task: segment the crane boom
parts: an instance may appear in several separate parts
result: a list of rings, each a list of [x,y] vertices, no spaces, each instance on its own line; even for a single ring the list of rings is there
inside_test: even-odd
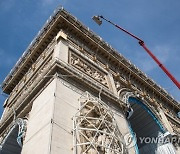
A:
[[[143,40],[133,34],[129,32],[123,28],[107,19],[102,16],[96,16],[96,18],[99,17],[97,18],[101,18],[113,25],[117,28],[121,30],[129,35],[139,41],[140,47],[141,45],[144,49],[151,57],[158,65],[166,74],[173,82],[180,90],[180,81],[179,83],[176,79],[167,69],[158,59],[152,52],[148,49]],[[100,22],[99,26],[101,24]]]

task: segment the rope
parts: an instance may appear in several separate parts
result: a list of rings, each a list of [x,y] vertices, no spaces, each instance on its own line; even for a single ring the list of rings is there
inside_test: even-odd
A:
[[[99,100],[101,100],[102,87],[101,88],[99,92]]]
[[[14,116],[13,119],[14,123],[15,122],[17,115],[16,117],[16,112],[13,104],[12,108]]]
[[[10,95],[5,94],[2,89],[2,85],[0,85],[1,92],[0,95],[5,96],[3,97],[8,97]]]

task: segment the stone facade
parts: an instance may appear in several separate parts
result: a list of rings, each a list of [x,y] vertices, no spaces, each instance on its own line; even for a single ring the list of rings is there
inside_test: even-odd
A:
[[[161,153],[168,148],[172,149],[172,153],[179,152],[179,148],[180,122],[177,114],[180,110],[179,104],[164,90],[100,38],[81,23],[74,17],[63,9],[58,8],[41,30],[4,81],[3,84],[3,91],[10,95],[4,104],[4,112],[1,118],[0,129],[0,142],[2,154],[18,153],[29,154],[62,153],[87,154],[98,153],[103,154],[107,153],[112,154],[138,153],[138,148],[142,153],[151,149],[146,145],[134,144],[131,147],[127,142],[125,137],[130,134],[135,130],[146,128],[146,132],[152,129],[152,134],[156,131],[164,134],[168,133],[168,137],[175,138],[172,145],[157,145],[156,149],[153,153]],[[140,119],[152,122],[146,126],[142,126],[142,121],[137,121]],[[16,136],[19,140],[17,145],[10,143]],[[133,120],[133,114],[142,117]],[[142,101],[142,108],[140,108],[137,104]],[[14,148],[14,151],[8,151],[9,147]],[[19,118],[22,124],[16,124]],[[142,109],[142,116],[138,113]],[[154,130],[153,126],[159,130]],[[129,101],[132,100],[132,105]],[[140,133],[137,130],[136,134]]]

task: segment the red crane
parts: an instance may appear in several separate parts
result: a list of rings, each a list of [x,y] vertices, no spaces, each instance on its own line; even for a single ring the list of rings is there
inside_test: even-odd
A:
[[[141,45],[144,49],[152,58],[158,65],[166,74],[173,82],[180,90],[180,81],[179,83],[176,79],[167,69],[157,58],[146,46],[143,40],[133,34],[129,32],[123,28],[107,19],[102,16],[93,16],[92,20],[93,19],[98,25],[101,25],[102,24],[102,20],[100,19],[103,19],[111,24],[117,28],[121,30],[129,35],[139,41],[140,47]]]

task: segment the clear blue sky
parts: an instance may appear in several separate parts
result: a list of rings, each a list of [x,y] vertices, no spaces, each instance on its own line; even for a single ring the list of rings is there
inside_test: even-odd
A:
[[[178,89],[158,67],[154,62],[144,51],[138,44],[137,41],[131,38],[125,34],[119,31],[107,23],[105,23],[100,27],[93,22],[91,18],[94,15],[98,14],[106,17],[132,32],[143,39],[152,51],[164,64],[176,78],[179,82],[180,80],[180,17],[180,0],[135,0],[90,0],[45,0],[1,0],[0,3],[0,82],[2,82],[11,69],[35,36],[52,13],[55,8],[59,5],[63,5],[65,9],[75,16],[82,22],[100,36],[113,47],[138,67],[150,77],[164,88],[170,93],[179,101],[180,99],[180,92]],[[2,112],[2,107],[4,100],[4,96],[0,95],[0,115]]]

